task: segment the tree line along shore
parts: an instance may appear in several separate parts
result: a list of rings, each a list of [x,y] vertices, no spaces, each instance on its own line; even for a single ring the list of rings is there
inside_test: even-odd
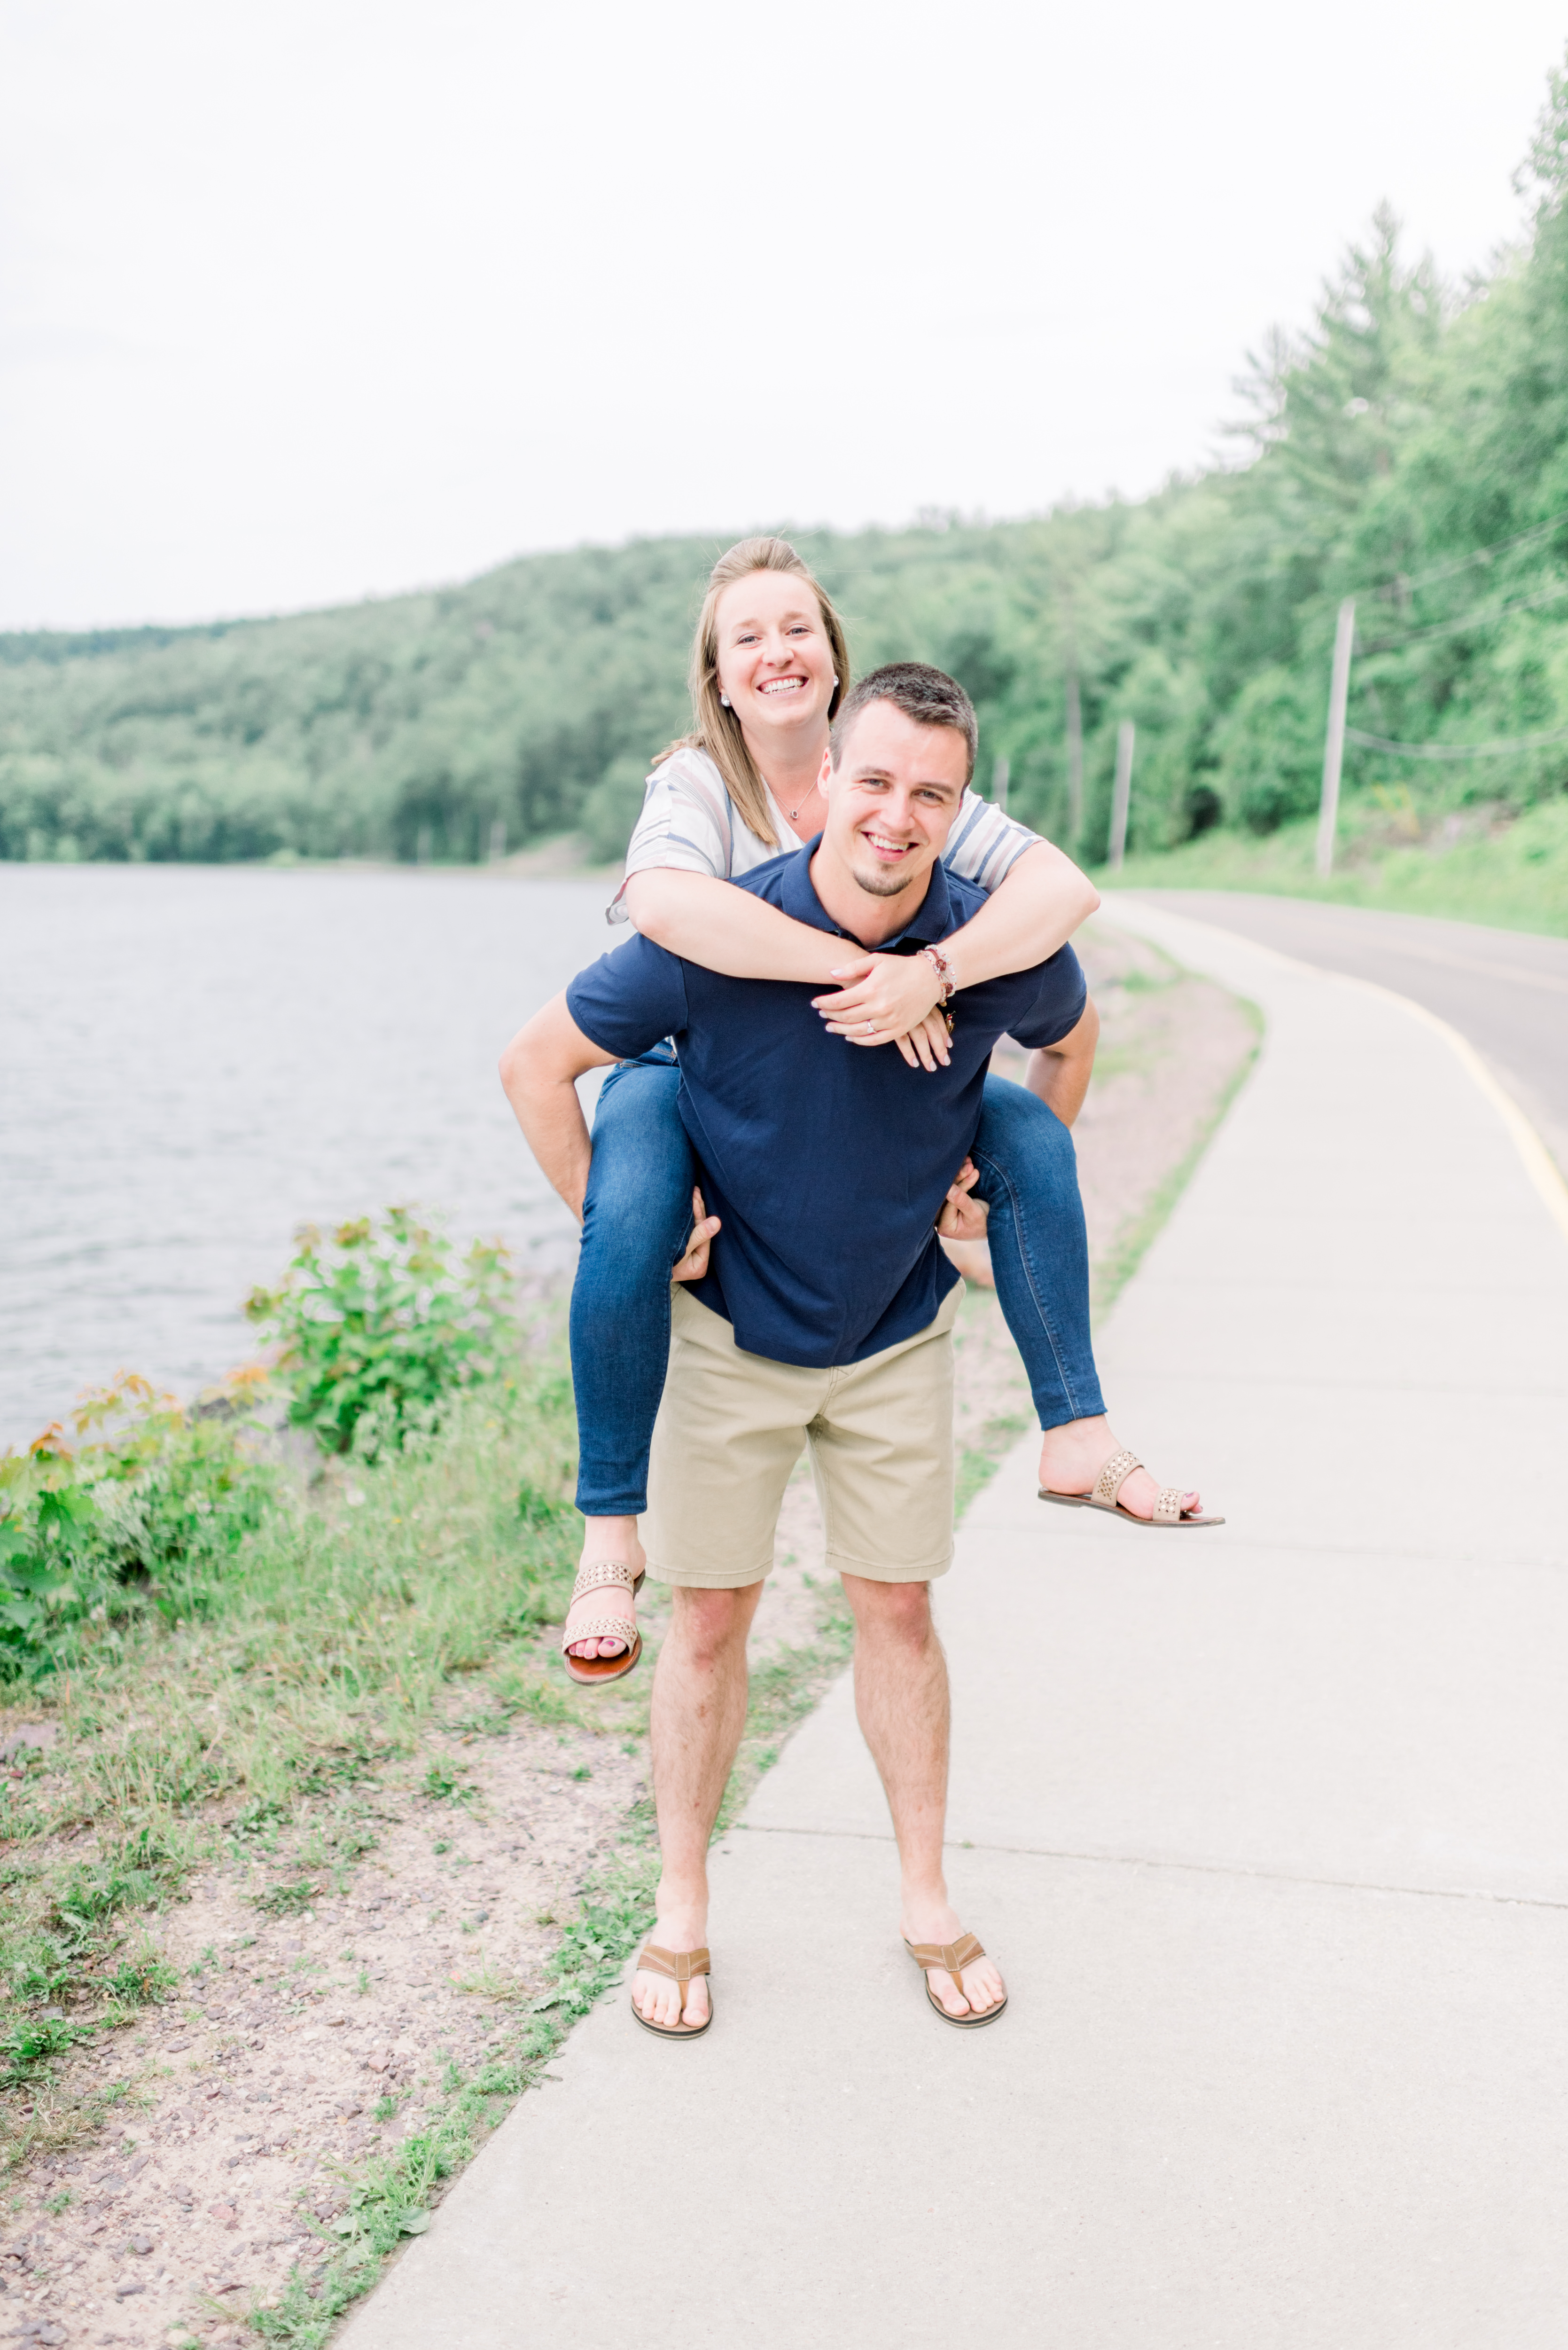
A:
[[[1526,167],[1537,198],[1530,234],[1484,276],[1455,288],[1402,251],[1387,214],[1343,259],[1306,333],[1273,336],[1245,378],[1230,460],[1138,503],[1112,500],[1004,524],[935,515],[907,530],[794,534],[847,616],[858,669],[898,656],[931,659],[965,682],[982,720],[981,784],[1094,867],[1106,854],[1118,729],[1137,728],[1127,839],[1139,875],[1311,886],[1303,835],[1318,805],[1334,619],[1345,598],[1357,599],[1344,823],[1349,895],[1372,887],[1389,860],[1440,872],[1406,889],[1410,902],[1457,912],[1477,888],[1493,917],[1568,927],[1568,77],[1558,76]],[[211,861],[343,857],[472,864],[570,833],[591,861],[611,861],[625,847],[650,760],[685,724],[684,658],[701,582],[719,541],[677,536],[524,557],[459,587],[290,617],[202,626],[0,636],[0,858]]]

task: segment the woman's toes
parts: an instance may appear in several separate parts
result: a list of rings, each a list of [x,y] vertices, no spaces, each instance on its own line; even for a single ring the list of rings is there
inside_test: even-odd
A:
[[[586,1660],[593,1660],[601,1657],[609,1658],[624,1653],[630,1646],[629,1638],[602,1638],[597,1636],[571,1642],[568,1652],[574,1657]]]

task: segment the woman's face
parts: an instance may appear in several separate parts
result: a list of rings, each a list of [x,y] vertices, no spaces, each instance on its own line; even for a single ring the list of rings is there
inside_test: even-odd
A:
[[[732,583],[721,595],[716,611],[717,668],[720,686],[747,732],[823,728],[834,689],[833,657],[815,594],[809,584],[788,573],[758,571]]]

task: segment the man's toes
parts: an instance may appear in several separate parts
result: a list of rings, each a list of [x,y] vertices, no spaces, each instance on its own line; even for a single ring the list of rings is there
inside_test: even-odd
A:
[[[1000,1977],[993,1969],[987,1968],[968,1981],[966,1986],[971,2009],[975,2013],[983,2012],[997,2005],[1004,1993]]]

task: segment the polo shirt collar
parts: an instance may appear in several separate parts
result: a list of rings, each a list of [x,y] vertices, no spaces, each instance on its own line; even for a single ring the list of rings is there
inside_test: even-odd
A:
[[[810,865],[820,841],[820,834],[784,864],[780,878],[781,910],[795,920],[833,935],[846,935],[825,910],[810,879]],[[955,924],[945,869],[940,859],[932,867],[924,900],[906,928],[867,951],[888,951],[908,938],[919,942],[936,942],[948,936]]]

